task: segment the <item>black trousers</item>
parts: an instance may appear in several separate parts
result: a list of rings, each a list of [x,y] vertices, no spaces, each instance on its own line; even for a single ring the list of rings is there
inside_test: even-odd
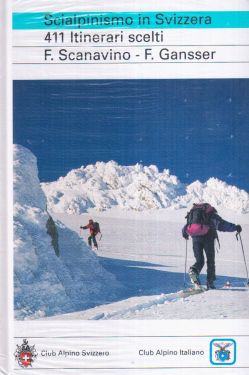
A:
[[[97,249],[98,247],[97,242],[94,234],[91,234],[88,238],[88,243],[91,248],[92,245],[92,241],[94,245]]]
[[[191,268],[194,268],[199,273],[200,273],[205,263],[204,254],[205,251],[207,266],[207,281],[210,282],[214,281],[216,279],[215,272],[215,237],[214,233],[210,232],[204,236],[197,236],[192,238],[193,242],[193,250],[196,261]]]

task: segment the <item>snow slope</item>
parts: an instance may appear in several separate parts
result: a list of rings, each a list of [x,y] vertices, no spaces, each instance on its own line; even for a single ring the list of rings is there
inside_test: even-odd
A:
[[[171,208],[176,209],[189,206],[194,202],[207,201],[219,209],[222,206],[241,213],[245,213],[249,212],[249,194],[245,191],[229,185],[215,178],[210,178],[207,182],[203,183],[196,181],[187,186],[181,183],[176,176],[170,174],[169,170],[166,169],[159,173],[157,166],[142,166],[140,163],[133,166],[119,166],[114,160],[106,163],[102,162],[72,170],[64,177],[60,177],[57,181],[49,183],[43,183],[42,187],[47,197],[49,210],[59,213],[81,214],[94,207],[96,210],[101,211],[114,207],[118,207],[124,209],[140,211],[145,211],[149,209]]]
[[[40,187],[35,156],[28,150],[21,146],[14,146],[14,264],[15,286],[15,310],[17,319],[35,318],[85,309],[101,303],[106,303],[114,300],[121,287],[113,275],[105,270],[94,253],[85,245],[76,233],[65,227],[62,223],[53,221],[46,209],[46,198]],[[111,284],[112,288],[107,287]]]
[[[181,291],[174,293],[130,298],[126,300],[106,305],[100,306],[84,311],[61,315],[53,317],[52,319],[67,320],[79,319],[96,320],[117,320],[121,319],[130,320],[137,319],[142,320],[159,319],[159,320],[168,319],[234,319],[232,318],[248,319],[249,297],[249,292],[243,287],[233,287],[229,289],[223,288],[219,290],[207,291],[204,293],[186,293]]]
[[[93,320],[130,319],[218,319],[249,318],[249,290],[244,287],[246,273],[241,248],[233,233],[219,233],[221,248],[216,254],[217,287],[222,289],[203,293],[199,295],[191,295],[183,298],[182,292],[184,279],[185,251],[186,242],[181,238],[181,229],[187,209],[172,210],[171,208],[158,210],[142,212],[126,211],[119,209],[114,209],[99,213],[93,209],[87,214],[78,215],[54,214],[62,221],[73,230],[78,231],[79,226],[87,222],[90,216],[100,223],[103,236],[99,243],[100,247],[97,255],[104,267],[112,272],[125,288],[119,296],[119,301],[79,312],[53,317],[53,319],[88,319]],[[242,235],[247,260],[249,260],[249,215],[237,213],[228,209],[223,209],[218,212],[226,219],[242,225]],[[187,256],[187,268],[194,262],[191,241],[188,241]],[[202,284],[206,283],[206,265],[201,276]],[[223,289],[225,282],[229,280],[232,285],[231,289]],[[83,239],[87,239],[87,233],[83,232]]]

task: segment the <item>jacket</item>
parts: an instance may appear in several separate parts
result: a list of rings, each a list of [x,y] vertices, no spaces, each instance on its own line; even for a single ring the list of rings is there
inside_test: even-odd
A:
[[[95,235],[94,228],[94,227],[93,223],[91,223],[87,224],[87,225],[82,227],[82,229],[89,229],[91,235]]]

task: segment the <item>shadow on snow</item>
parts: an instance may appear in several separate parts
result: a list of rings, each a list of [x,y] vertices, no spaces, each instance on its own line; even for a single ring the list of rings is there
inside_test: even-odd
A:
[[[153,268],[162,267],[166,267],[162,265],[149,263],[138,261],[116,259],[101,257],[99,259],[104,268],[115,276],[117,280],[123,284],[124,289],[118,299],[125,299],[136,296],[141,296],[173,293],[178,291],[184,289],[184,273],[163,271]],[[228,279],[232,286],[240,287],[244,285],[244,279],[236,277],[221,276],[217,276],[216,286],[219,288],[224,286]],[[205,286],[206,280],[206,276],[204,273],[201,277],[201,281]],[[234,289],[226,289],[230,291]],[[188,274],[187,276],[187,283],[188,281]]]

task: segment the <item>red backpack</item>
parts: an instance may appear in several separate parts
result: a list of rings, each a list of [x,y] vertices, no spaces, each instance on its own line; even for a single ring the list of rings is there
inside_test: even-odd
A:
[[[207,203],[203,203],[201,204],[194,204],[192,208],[187,214],[186,218],[187,220],[187,224],[186,231],[191,237],[200,236],[207,234],[210,228],[210,219],[212,215],[213,214],[217,212],[216,209],[209,204]]]

